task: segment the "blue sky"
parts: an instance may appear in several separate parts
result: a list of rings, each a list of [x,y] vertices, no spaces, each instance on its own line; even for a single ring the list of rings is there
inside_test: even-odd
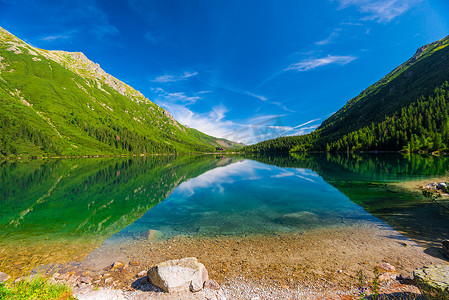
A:
[[[313,130],[325,119],[362,91],[413,55],[418,47],[449,35],[449,0],[316,0],[312,1],[288,0],[279,1],[219,0],[184,1],[174,0],[155,1],[143,0],[112,1],[76,0],[44,1],[0,0],[0,26],[36,47],[52,50],[81,51],[106,71],[140,91],[151,100],[170,111],[177,120],[184,124],[212,135],[246,143],[252,143],[282,135],[304,134]]]

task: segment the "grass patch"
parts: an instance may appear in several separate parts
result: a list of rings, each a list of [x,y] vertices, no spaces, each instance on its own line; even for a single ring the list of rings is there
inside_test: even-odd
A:
[[[22,300],[31,299],[38,299],[49,300],[56,299],[60,300],[73,299],[77,299],[72,296],[72,292],[71,288],[64,284],[58,283],[52,283],[47,279],[41,276],[37,276],[30,280],[22,280],[16,283],[0,283],[0,299],[18,299]]]

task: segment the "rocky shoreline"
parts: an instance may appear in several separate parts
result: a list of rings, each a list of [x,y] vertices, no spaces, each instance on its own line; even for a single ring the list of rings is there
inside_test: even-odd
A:
[[[80,300],[109,299],[206,299],[210,300],[243,299],[257,300],[262,299],[353,299],[360,293],[360,289],[352,287],[346,290],[341,289],[331,283],[318,282],[293,288],[264,281],[252,281],[239,277],[228,280],[222,287],[212,279],[208,278],[207,269],[194,258],[185,258],[179,260],[175,260],[161,263],[147,271],[142,271],[135,275],[135,280],[130,287],[123,286],[119,289],[120,277],[125,273],[135,273],[138,268],[137,262],[131,261],[126,264],[122,262],[116,262],[104,270],[104,273],[91,276],[89,271],[84,271],[79,268],[79,264],[72,263],[67,265],[49,266],[35,270],[31,275],[18,278],[14,281],[31,280],[36,276],[47,276],[52,283],[63,283],[73,287],[75,296]],[[380,282],[380,292],[386,294],[397,293],[407,295],[420,295],[419,290],[413,285],[411,280],[397,275],[395,267],[387,263],[382,263],[377,266],[381,271],[377,278]],[[164,266],[170,269],[168,273],[163,270]],[[165,273],[162,280],[157,274]],[[194,281],[200,282],[195,287]],[[189,272],[193,269],[199,272]]]
[[[377,223],[315,230],[294,234],[270,236],[200,238],[178,237],[167,240],[137,240],[127,244],[120,243],[109,245],[104,245],[92,253],[83,262],[75,262],[59,265],[50,265],[34,270],[34,274],[45,272],[55,282],[65,282],[73,286],[78,299],[290,299],[353,299],[360,296],[359,271],[364,274],[364,284],[368,292],[372,291],[373,278],[378,276],[380,292],[386,295],[407,295],[419,298],[420,293],[417,287],[410,282],[414,270],[429,265],[447,265],[447,258],[428,255],[425,249],[385,225]],[[166,293],[161,288],[151,284],[148,279],[148,271],[165,261],[195,256],[207,269],[209,278],[217,282],[197,292],[181,291]],[[373,272],[374,268],[386,262],[395,267],[393,272],[382,272],[376,276]]]
[[[82,272],[78,265],[64,266],[49,266],[45,269],[35,270],[31,275],[18,278],[14,282],[25,280],[31,281],[35,276],[46,276],[52,283],[63,283],[73,287],[76,298],[80,300],[109,299],[205,299],[209,300],[244,299],[258,300],[265,299],[358,299],[362,289],[365,294],[389,295],[393,297],[409,296],[420,300],[421,291],[430,296],[423,299],[448,299],[449,271],[449,265],[432,265],[413,271],[414,277],[398,275],[395,267],[385,262],[376,266],[376,279],[378,283],[376,288],[368,283],[357,288],[343,290],[331,284],[322,284],[309,285],[293,288],[265,282],[256,282],[240,278],[230,279],[222,288],[214,279],[209,279],[207,269],[195,258],[190,257],[161,263],[147,271],[143,271],[134,275],[136,279],[130,287],[117,288],[120,275],[126,272],[133,273],[132,267],[139,267],[138,262],[131,261],[126,264],[118,261],[105,270],[104,274],[91,276],[89,271]],[[6,274],[0,272],[0,282],[8,279]],[[434,280],[431,276],[436,276],[439,286],[435,288]]]
[[[446,196],[448,196],[449,194],[448,184],[445,182],[431,182],[433,183],[429,183],[420,187],[421,190],[425,190],[430,192],[435,193]]]

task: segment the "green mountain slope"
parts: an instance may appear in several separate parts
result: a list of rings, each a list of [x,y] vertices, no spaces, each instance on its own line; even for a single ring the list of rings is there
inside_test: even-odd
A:
[[[419,48],[414,56],[388,74],[383,78],[363,91],[360,95],[352,99],[338,111],[322,123],[319,129],[326,135],[330,135],[336,133],[341,135],[370,124],[373,122],[377,123],[383,120],[385,116],[390,116],[397,112],[400,108],[404,107],[415,101],[422,96],[427,96],[432,93],[435,88],[440,87],[443,83],[449,79],[449,40],[449,36],[443,39]]]
[[[338,111],[322,123],[320,127],[310,134],[303,136],[277,138],[244,148],[247,152],[275,152],[315,150],[322,151],[372,151],[376,150],[391,151],[403,150],[408,151],[425,151],[446,150],[449,146],[449,87],[447,83],[449,76],[449,36],[443,39],[419,48],[414,56],[388,74],[383,78],[363,91],[360,95],[352,99]]]
[[[217,147],[222,147],[222,141],[180,124],[165,110],[150,101],[137,91],[107,73],[81,53],[41,50],[28,45],[0,27],[0,156],[51,156],[143,154],[148,153],[184,153],[213,151]],[[231,147],[235,145],[227,140],[227,145]]]

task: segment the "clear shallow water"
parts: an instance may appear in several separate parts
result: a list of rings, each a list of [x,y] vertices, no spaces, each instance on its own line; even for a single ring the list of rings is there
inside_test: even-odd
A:
[[[96,239],[100,242],[133,222],[158,203],[164,200],[183,181],[196,177],[220,164],[229,164],[231,160],[222,161],[212,156],[160,156],[158,157],[115,159],[86,159],[36,160],[28,162],[15,161],[3,162],[0,167],[0,246],[10,242],[23,243],[31,243],[41,241]]]
[[[132,238],[149,229],[160,230],[168,237],[180,234],[197,236],[264,234],[299,231],[326,226],[337,226],[358,222],[370,222],[378,218],[413,238],[431,240],[449,235],[449,216],[438,207],[410,194],[393,190],[387,183],[446,175],[449,165],[449,157],[389,155],[327,154],[295,154],[284,156],[257,156],[222,158],[211,156],[158,156],[142,158],[35,160],[29,162],[9,161],[0,163],[0,250],[13,256],[12,246],[27,246],[25,256],[43,249],[41,245],[63,241],[62,250],[89,241],[98,246],[108,239],[112,242]],[[67,259],[73,259],[71,252],[67,251]]]
[[[145,230],[152,229],[160,231],[167,237],[177,235],[226,235],[269,234],[302,230],[320,227],[336,225],[355,220],[373,220],[372,216],[365,212],[363,208],[353,203],[341,192],[329,184],[318,174],[308,169],[300,168],[283,168],[265,164],[251,160],[243,160],[227,166],[216,168],[183,183],[165,200],[154,207],[138,220],[115,236],[119,237],[136,236]]]

